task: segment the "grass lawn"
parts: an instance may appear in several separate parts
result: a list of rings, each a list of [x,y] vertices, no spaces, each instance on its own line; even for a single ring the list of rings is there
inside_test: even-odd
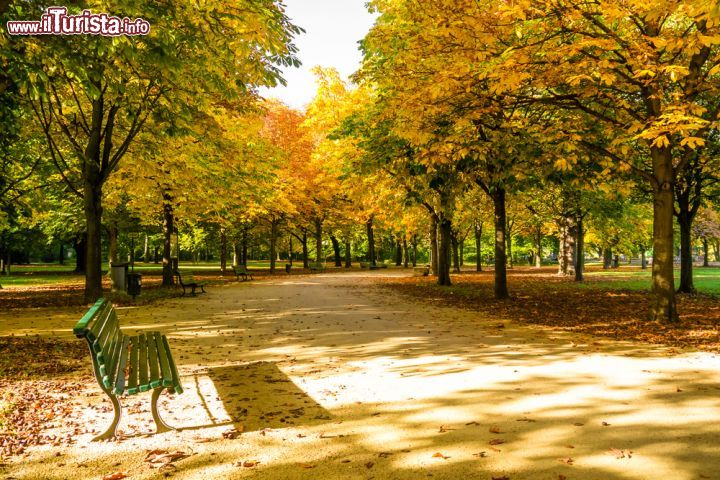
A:
[[[613,270],[593,270],[586,273],[586,278],[590,281],[576,285],[580,288],[594,288],[632,290],[650,290],[651,269],[642,270],[635,266],[633,267],[623,267]],[[720,267],[696,267],[693,270],[694,284],[698,292],[715,295],[720,295]],[[675,283],[677,288],[679,284],[680,271],[675,269]]]

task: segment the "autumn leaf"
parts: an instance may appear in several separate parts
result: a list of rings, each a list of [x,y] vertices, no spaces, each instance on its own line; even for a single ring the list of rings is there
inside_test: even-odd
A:
[[[102,480],[120,480],[124,479],[128,477],[129,476],[122,472],[114,472],[116,473],[108,474],[102,477]]]
[[[497,434],[501,433],[501,430],[499,426],[492,426],[491,428],[490,426],[489,432],[492,433]]]
[[[431,456],[434,458],[438,458],[447,459],[451,458],[449,456],[445,456],[445,455],[439,452],[437,452]]]
[[[489,442],[490,445],[497,445],[504,444],[505,442],[505,440],[501,439],[491,439]]]
[[[569,457],[565,458],[559,459],[559,461],[568,465],[573,465],[574,463],[574,459],[573,459]]]
[[[228,430],[222,432],[222,437],[225,439],[235,439],[239,436],[244,432],[244,427],[245,426],[241,425],[236,428]]]
[[[316,467],[316,465],[307,463],[302,463],[298,465],[300,468],[307,469],[311,469]]]

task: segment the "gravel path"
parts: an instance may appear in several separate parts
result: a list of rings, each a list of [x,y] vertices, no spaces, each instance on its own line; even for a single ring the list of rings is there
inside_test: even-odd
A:
[[[99,388],[91,385],[72,399],[76,421],[85,427],[73,446],[32,448],[26,456],[7,459],[0,476],[34,479],[96,479],[120,471],[131,478],[392,479],[640,479],[720,479],[720,359],[717,355],[614,342],[482,318],[468,311],[419,305],[383,291],[373,276],[397,274],[392,272],[329,274],[240,283],[210,288],[208,295],[170,300],[147,307],[118,309],[121,324],[125,330],[158,329],[167,333],[187,392],[163,404],[166,421],[182,430],[153,436],[148,393],[126,399],[122,441],[91,444],[92,430],[102,431],[112,416]],[[21,333],[68,336],[81,310],[0,312],[0,336]],[[157,470],[144,461],[149,451],[156,450],[189,454]],[[59,434],[67,433],[68,423],[49,424]]]

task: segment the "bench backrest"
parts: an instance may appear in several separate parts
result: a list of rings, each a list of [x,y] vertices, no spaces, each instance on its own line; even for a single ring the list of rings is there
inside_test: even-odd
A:
[[[244,265],[240,264],[240,265],[233,266],[233,270],[234,269],[236,273],[244,274],[248,273],[247,267]]]
[[[108,389],[114,384],[118,360],[123,344],[123,335],[120,330],[116,313],[110,302],[101,297],[78,322],[72,332],[79,338],[85,338],[89,343],[96,378],[101,385]]]

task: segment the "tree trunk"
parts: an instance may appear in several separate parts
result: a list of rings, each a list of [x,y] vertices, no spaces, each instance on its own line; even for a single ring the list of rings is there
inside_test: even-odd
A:
[[[608,247],[606,247],[603,251],[603,269],[607,270],[611,268],[613,255],[612,248]]]
[[[294,252],[293,243],[293,239],[292,235],[288,235],[288,262],[292,267],[293,261],[293,250]]]
[[[494,287],[495,297],[499,299],[504,299],[509,297],[507,284],[506,253],[505,249],[506,243],[505,234],[505,228],[507,224],[505,198],[505,189],[499,187],[493,192],[492,197],[494,206],[495,238],[495,270],[494,274],[495,278],[495,285]]]
[[[276,268],[277,249],[278,227],[278,221],[273,218],[270,222],[270,273],[274,275]]]
[[[412,258],[412,263],[413,267],[417,267],[417,247],[418,243],[417,239],[417,235],[413,235],[412,245],[413,249]]]
[[[167,193],[163,195],[164,202],[163,209],[163,258],[162,262],[163,268],[163,273],[162,286],[172,286],[174,283],[174,275],[171,255],[172,249],[172,236],[174,229],[174,214],[172,202],[172,197]],[[179,252],[177,252],[178,256],[179,261]]]
[[[243,231],[241,245],[241,260],[243,265],[247,266],[248,260],[248,234],[247,236],[248,230],[248,226],[243,227]]]
[[[307,232],[303,230],[302,243],[303,265],[304,270],[309,268],[309,257],[307,239]]]
[[[84,234],[80,237],[75,239],[73,243],[73,249],[75,250],[76,258],[76,266],[74,272],[84,274],[86,269],[86,238]]]
[[[373,226],[373,219],[371,216],[366,223],[367,234],[368,240],[368,261],[371,266],[376,266],[375,247],[374,233]]]
[[[145,236],[144,243],[143,258],[143,262],[145,263],[149,263],[150,251],[149,241],[149,237],[146,233]]]
[[[575,243],[575,277],[575,282],[582,282],[584,279],[584,227],[583,220],[581,217],[577,219],[576,226],[576,231],[577,237]]]
[[[345,244],[345,268],[351,268],[352,266],[352,251],[351,249],[352,245],[350,241],[346,239]]]
[[[571,216],[567,216],[561,219],[560,232],[560,245],[558,274],[563,276],[574,275],[576,254],[576,247],[577,227],[575,218]]]
[[[225,228],[220,228],[220,260],[221,272],[224,274],[227,270],[227,262],[228,250],[227,237],[226,233]]]
[[[407,239],[404,235],[403,240],[403,264],[404,268],[408,268],[409,266],[409,257],[410,257]]]
[[[508,221],[505,233],[507,246],[506,247],[506,254],[510,269],[513,269],[514,265],[513,263],[512,248],[512,222]]]
[[[438,224],[436,219],[434,215],[431,215],[430,240],[431,246],[431,261],[432,275],[439,276],[438,249]]]
[[[315,231],[316,253],[316,262],[319,263],[324,262],[323,248],[322,243],[322,220],[318,218],[315,221]]]
[[[714,246],[715,261],[718,262],[720,262],[720,240],[716,240]]]
[[[154,263],[157,264],[159,263],[159,248],[156,244],[154,247]]]
[[[340,244],[338,240],[335,236],[331,235],[330,238],[333,247],[335,267],[342,267],[342,261]]]
[[[702,239],[704,252],[703,261],[703,267],[709,267],[709,242],[707,238],[706,237]]]
[[[99,181],[91,178],[85,180],[84,189],[84,207],[86,223],[85,265],[85,292],[84,297],[86,303],[93,303],[102,296],[102,261],[101,248],[102,216],[102,188]]]
[[[438,277],[437,284],[443,286],[451,286],[450,271],[450,265],[451,235],[451,221],[447,218],[441,218],[438,223],[439,237],[439,242],[437,259],[438,269]]]
[[[402,266],[403,253],[402,252],[402,245],[399,239],[395,241],[395,266],[399,267]]]
[[[465,242],[466,241],[463,240],[459,241],[459,261],[460,267],[464,267],[464,254]]]
[[[474,228],[475,239],[476,253],[476,272],[482,272],[482,236],[483,222],[476,222]]]
[[[615,253],[613,260],[613,267],[614,269],[619,268],[619,254]]]
[[[679,322],[676,303],[674,283],[673,260],[673,212],[674,208],[673,181],[673,165],[670,150],[666,149],[660,150],[653,148],[652,153],[654,170],[658,187],[654,189],[653,255],[652,276],[652,290],[655,298],[651,310],[652,320],[664,322]]]
[[[59,263],[60,265],[64,265],[65,263],[65,258],[64,243],[60,241]]]
[[[541,227],[536,227],[535,236],[535,250],[536,248],[535,257],[535,268],[542,268],[542,242],[543,236]]]
[[[108,252],[109,262],[110,266],[118,263],[118,229],[116,225],[111,225],[108,229]]]
[[[640,249],[641,263],[641,269],[645,270],[646,268],[647,270],[647,264],[645,247],[643,245]]]
[[[460,273],[461,269],[460,270],[459,253],[459,242],[457,241],[457,237],[455,233],[451,231],[451,236],[450,236],[452,252],[453,268],[454,273]]]
[[[677,291],[680,293],[695,293],[693,279],[692,245],[691,234],[691,227],[692,223],[688,214],[682,211],[682,205],[680,205],[681,211],[677,218],[680,231],[680,284]]]

